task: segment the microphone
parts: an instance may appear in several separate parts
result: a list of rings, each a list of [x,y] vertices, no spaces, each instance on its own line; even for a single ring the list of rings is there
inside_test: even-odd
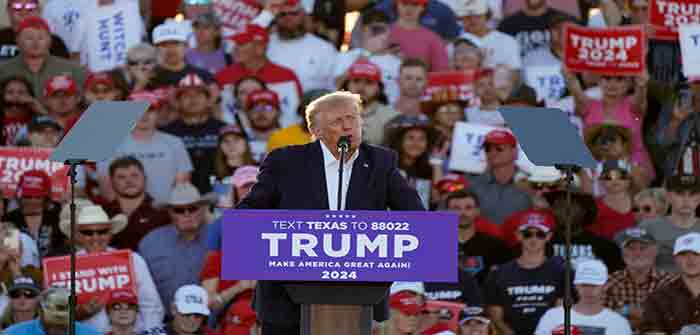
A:
[[[349,151],[351,142],[351,136],[347,135],[343,136],[341,136],[338,140],[337,144],[337,148],[339,152],[345,152]]]

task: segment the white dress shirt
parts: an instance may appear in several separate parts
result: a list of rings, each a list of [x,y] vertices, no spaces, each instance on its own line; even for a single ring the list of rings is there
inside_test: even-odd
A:
[[[325,172],[329,210],[338,210],[338,176],[339,160],[334,157],[322,140],[320,143],[322,148]],[[347,199],[347,195],[354,162],[359,155],[359,148],[343,166],[342,203],[341,210],[345,210]]]

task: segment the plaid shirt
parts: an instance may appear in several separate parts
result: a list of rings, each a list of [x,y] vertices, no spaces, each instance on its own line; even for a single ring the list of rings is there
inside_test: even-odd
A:
[[[636,283],[632,278],[627,269],[617,271],[610,275],[606,289],[605,306],[626,316],[626,307],[633,306],[641,306],[649,295],[658,288],[665,286],[678,278],[677,274],[672,273],[652,268],[647,280],[641,284]]]

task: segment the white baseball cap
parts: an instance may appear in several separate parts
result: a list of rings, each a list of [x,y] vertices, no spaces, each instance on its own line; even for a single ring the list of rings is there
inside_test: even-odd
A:
[[[575,285],[580,284],[587,284],[600,286],[604,285],[607,281],[608,277],[608,272],[607,268],[604,263],[596,259],[590,259],[579,262],[576,267],[574,283]]]
[[[487,0],[457,0],[454,4],[454,9],[455,13],[458,18],[467,16],[476,15],[485,15],[488,11],[488,5]]]
[[[153,44],[156,45],[160,43],[170,41],[183,42],[187,42],[187,35],[182,24],[177,22],[166,22],[155,27],[152,34]]]
[[[421,282],[394,282],[390,289],[390,295],[404,291],[413,292],[422,296],[425,292],[424,284]]]
[[[528,182],[539,183],[552,183],[560,181],[564,177],[561,171],[552,166],[535,166],[528,177]]]
[[[197,285],[184,285],[175,291],[174,303],[179,313],[184,314],[198,314],[207,316],[211,313],[208,307],[208,295],[205,289]]]
[[[695,253],[700,254],[700,233],[689,233],[681,236],[676,239],[674,246],[673,254],[674,256],[680,253],[688,251]]]

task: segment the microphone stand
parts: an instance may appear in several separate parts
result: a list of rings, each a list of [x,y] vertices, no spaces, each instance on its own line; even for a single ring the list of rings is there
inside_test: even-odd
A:
[[[565,230],[565,251],[564,292],[563,306],[564,312],[564,335],[571,335],[571,309],[573,305],[572,299],[571,260],[572,228],[571,215],[570,215],[572,207],[571,188],[574,182],[574,172],[577,167],[573,165],[555,165],[556,168],[565,174],[566,195],[567,209],[566,214],[567,220]]]
[[[339,156],[340,161],[338,171],[338,182],[337,205],[337,210],[342,210],[342,192],[343,178],[343,174],[345,155],[349,148],[345,145],[340,145],[338,147],[340,158]]]
[[[87,163],[87,160],[79,159],[69,159],[64,162],[64,164],[69,166],[68,174],[70,178],[71,192],[71,196],[69,208],[70,210],[70,280],[69,319],[69,335],[76,335],[76,330],[75,326],[76,320],[76,310],[77,306],[76,291],[76,259],[75,236],[76,231],[75,227],[76,223],[75,185],[77,182],[77,166]]]

